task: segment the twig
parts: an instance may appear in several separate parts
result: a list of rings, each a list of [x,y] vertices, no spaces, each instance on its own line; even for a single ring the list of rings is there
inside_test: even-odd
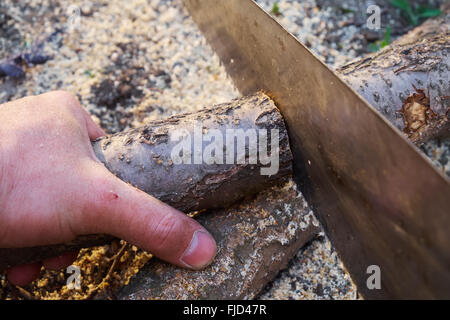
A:
[[[128,246],[128,242],[125,242],[120,249],[119,252],[112,257],[113,262],[110,267],[107,274],[103,279],[100,284],[99,284],[91,291],[89,293],[85,300],[88,300],[94,298],[96,294],[98,294],[99,291],[103,285],[109,281],[120,259]]]
[[[26,300],[37,300],[37,298],[35,296],[25,289],[19,286],[16,286],[17,289],[20,295]]]
[[[118,253],[113,257],[113,262],[106,276],[103,280],[102,282],[105,282],[109,280],[118,262],[123,254],[125,250],[128,246],[128,244],[126,241],[122,246]]]
[[[14,20],[15,20],[23,24],[24,22],[24,20],[18,16],[12,13],[7,11],[6,9],[2,8],[1,7],[0,11]]]
[[[14,297],[15,299],[22,298],[25,300],[37,300],[37,298],[35,296],[25,289],[19,286],[12,285],[9,281],[7,286],[10,291]]]

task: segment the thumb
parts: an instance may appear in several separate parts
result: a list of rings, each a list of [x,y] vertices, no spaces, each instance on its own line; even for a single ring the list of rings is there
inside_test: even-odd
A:
[[[201,269],[208,265],[214,257],[216,250],[216,243],[212,236],[198,222],[164,203],[117,178],[105,168],[102,164],[90,162],[88,170],[85,171],[90,181],[86,184],[85,205],[81,215],[76,219],[74,230],[78,234],[85,234],[102,233],[109,234],[128,241],[141,248],[170,263],[180,266],[195,269]]]

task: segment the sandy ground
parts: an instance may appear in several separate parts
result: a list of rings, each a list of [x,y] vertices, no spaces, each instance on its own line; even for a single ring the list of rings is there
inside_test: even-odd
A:
[[[0,3],[0,61],[21,53],[34,51],[38,44],[42,44],[41,53],[52,57],[46,63],[37,65],[24,65],[24,76],[19,78],[5,77],[0,78],[0,103],[33,94],[37,94],[56,89],[65,89],[75,94],[97,122],[107,131],[112,133],[137,126],[150,119],[161,119],[177,113],[195,111],[214,104],[229,101],[239,95],[220,62],[183,8],[180,0],[74,1],[28,0],[19,2],[7,0]],[[262,7],[273,14],[279,22],[302,41],[325,62],[335,68],[370,51],[369,43],[382,39],[384,30],[375,33],[365,29],[361,3],[350,1],[321,1],[317,0],[293,1],[277,1],[279,11],[274,12],[275,1],[258,0]],[[323,235],[300,251],[285,271],[259,295],[261,299],[358,299],[357,290],[327,238]],[[405,32],[411,27],[402,20],[397,11],[388,9],[385,1],[379,1],[381,6],[387,10],[386,23],[397,24],[393,37]]]

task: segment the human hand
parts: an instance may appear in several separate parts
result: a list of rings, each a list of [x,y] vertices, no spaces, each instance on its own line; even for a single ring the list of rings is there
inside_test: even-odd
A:
[[[0,247],[6,248],[39,246],[67,242],[79,235],[100,233],[109,234],[128,241],[175,265],[199,270],[209,264],[215,255],[216,247],[214,239],[199,223],[173,208],[116,178],[95,156],[90,142],[104,134],[72,95],[63,90],[26,98],[0,105]],[[25,285],[38,277],[42,263],[46,268],[57,269],[70,265],[78,254],[73,252],[37,263],[13,267],[8,270],[8,279],[12,284]]]

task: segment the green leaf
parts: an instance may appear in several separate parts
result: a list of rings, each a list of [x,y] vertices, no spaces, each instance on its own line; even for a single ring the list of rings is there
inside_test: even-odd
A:
[[[384,35],[384,39],[380,44],[380,49],[381,49],[389,45],[391,40],[391,30],[392,30],[391,26],[388,26]]]
[[[278,3],[279,2],[275,2],[272,7],[271,12],[275,15],[279,15],[281,14],[280,9]]]
[[[419,18],[412,9],[410,5],[409,0],[391,0],[391,5],[393,5],[393,6],[401,9],[408,19],[409,23],[413,26],[417,26],[419,23]]]
[[[384,41],[388,44],[390,43],[391,37],[391,33],[392,29],[391,26],[388,26],[385,32],[384,39]]]
[[[343,14],[354,13],[355,13],[355,10],[349,9],[350,8],[340,7],[340,9]]]
[[[391,0],[391,5],[395,6],[396,7],[401,9],[406,10],[410,9],[410,6],[408,1],[406,0]]]
[[[419,23],[419,17],[416,15],[414,13],[411,9],[410,7],[406,12],[407,12],[408,17],[409,21],[412,26],[417,26]]]
[[[391,35],[392,27],[390,26],[388,26],[385,32],[383,41],[378,41],[369,44],[369,48],[371,52],[376,52],[385,47],[389,45],[391,40]]]
[[[418,17],[423,18],[427,18],[439,16],[442,13],[441,10],[437,9],[433,9],[429,8],[431,9],[427,9],[422,12],[419,13],[418,11],[417,15]]]
[[[380,46],[376,43],[370,43],[369,46],[370,51],[372,52],[376,52],[380,50]]]

